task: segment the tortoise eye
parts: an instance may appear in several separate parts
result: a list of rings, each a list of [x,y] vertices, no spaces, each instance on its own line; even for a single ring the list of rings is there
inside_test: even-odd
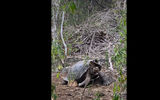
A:
[[[96,59],[93,61],[96,63],[98,63],[98,60]]]

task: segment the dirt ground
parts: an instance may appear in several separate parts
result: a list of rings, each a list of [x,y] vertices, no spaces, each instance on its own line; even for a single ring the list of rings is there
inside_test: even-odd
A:
[[[82,96],[83,99],[84,100],[112,100],[113,92],[113,87],[114,83],[113,83],[108,86],[101,86],[97,84],[98,85],[91,85],[87,88],[86,88],[83,97],[82,94],[82,92],[84,88],[78,87],[73,87],[65,85],[61,85],[62,81],[62,78],[59,77],[59,78],[56,77],[56,73],[53,73],[52,76],[52,81],[56,86],[56,88],[57,100],[80,100],[81,96]],[[99,94],[99,99],[96,98],[98,98],[97,94]]]

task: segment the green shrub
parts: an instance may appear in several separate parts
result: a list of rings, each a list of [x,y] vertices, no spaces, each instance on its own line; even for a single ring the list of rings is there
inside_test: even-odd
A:
[[[127,31],[126,16],[125,10],[120,10],[121,14],[121,18],[119,26],[117,27],[117,31],[118,31],[121,37],[119,41],[121,43],[117,45],[116,45],[115,49],[114,47],[115,55],[113,56],[114,66],[116,66],[118,73],[119,73],[118,80],[114,85],[113,92],[113,96],[112,100],[123,100],[123,98],[121,98],[121,94],[126,88],[126,82],[127,78],[126,75],[123,74],[122,69],[122,68],[127,67],[126,64],[127,64],[126,59],[127,61]]]
[[[51,50],[51,60],[52,70],[54,70],[63,63],[60,62],[62,61],[60,60],[64,59],[64,53],[61,43],[60,45],[60,41],[56,40],[54,41],[56,42],[52,43]]]
[[[57,85],[53,84],[51,86],[51,97],[55,99],[54,100],[58,99],[57,98],[56,90],[56,86]]]

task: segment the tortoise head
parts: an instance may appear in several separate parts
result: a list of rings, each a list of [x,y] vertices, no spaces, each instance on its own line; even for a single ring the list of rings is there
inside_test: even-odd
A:
[[[102,66],[99,64],[98,65],[98,60],[96,59],[92,61],[91,60],[89,64],[90,68],[90,73],[94,74],[98,73],[101,69]]]

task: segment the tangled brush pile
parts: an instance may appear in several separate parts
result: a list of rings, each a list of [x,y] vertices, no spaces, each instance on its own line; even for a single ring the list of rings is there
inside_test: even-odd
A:
[[[105,58],[106,49],[107,51],[109,48],[112,56],[114,53],[114,46],[119,43],[120,36],[117,30],[117,26],[119,25],[119,20],[121,17],[120,13],[119,12],[120,9],[123,9],[124,5],[122,5],[124,1],[122,0],[118,0],[116,4],[117,4],[116,6],[110,9],[104,9],[103,11],[99,11],[90,17],[84,22],[80,25],[73,27],[74,26],[68,27],[66,27],[64,31],[65,32],[71,35],[71,36],[67,41],[68,44],[72,44],[72,48],[76,48],[77,49],[70,54],[73,55],[75,56],[78,55],[87,55],[92,58]]]

